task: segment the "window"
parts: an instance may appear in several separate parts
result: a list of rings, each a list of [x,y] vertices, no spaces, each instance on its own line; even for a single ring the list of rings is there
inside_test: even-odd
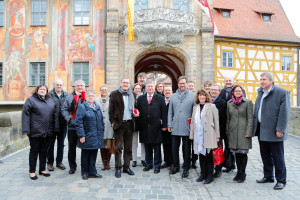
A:
[[[75,3],[74,8],[74,25],[89,25],[90,6],[90,0],[75,0],[74,3]]]
[[[271,22],[271,15],[269,14],[262,14],[263,21],[267,22]]]
[[[282,56],[282,71],[292,71],[292,56]]]
[[[222,63],[224,68],[233,68],[233,52],[222,52]]]
[[[0,0],[0,27],[4,26],[4,1],[2,0]]]
[[[77,62],[75,63],[74,61],[73,66],[73,85],[75,85],[75,81],[78,80],[82,80],[84,81],[86,86],[90,85],[89,84],[89,63],[87,62]]]
[[[0,87],[4,86],[3,85],[3,66],[1,62],[0,64]]]
[[[134,9],[136,11],[143,10],[144,9],[148,9],[148,0],[135,0]]]
[[[32,0],[31,3],[32,4],[31,11],[31,22],[32,26],[45,26],[46,24],[46,16],[47,4],[47,0]]]
[[[173,8],[176,9],[182,10],[188,12],[189,12],[189,0],[173,0]]]
[[[226,18],[230,18],[230,12],[228,11],[222,11],[222,17]]]
[[[30,85],[32,86],[36,86],[41,84],[45,84],[45,63],[35,62],[34,63],[30,63]]]

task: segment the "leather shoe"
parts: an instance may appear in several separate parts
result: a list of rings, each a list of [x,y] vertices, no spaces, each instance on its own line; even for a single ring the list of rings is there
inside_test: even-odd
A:
[[[183,173],[182,174],[182,178],[187,178],[189,175],[189,170],[188,169],[184,169]]]
[[[170,170],[169,174],[173,174],[172,175],[177,173],[178,171],[179,173],[179,168],[175,167],[174,167]]]
[[[98,174],[93,175],[89,175],[88,178],[102,178],[102,175],[101,175],[97,173]]]
[[[70,169],[69,172],[69,174],[74,174],[76,170],[77,169]]]
[[[161,171],[160,170],[159,168],[155,168],[154,171],[155,174],[157,174]]]
[[[146,167],[142,170],[144,171],[148,171],[154,167],[152,166],[148,166],[150,167]]]
[[[116,178],[120,178],[121,176],[121,170],[116,170],[115,175]]]
[[[133,161],[132,166],[132,167],[136,167],[137,165],[137,161]]]
[[[53,164],[48,164],[47,167],[48,171],[54,171],[54,169]]]
[[[162,170],[163,168],[167,168],[169,165],[166,163],[165,163],[161,166]]]
[[[88,175],[84,174],[83,176],[82,174],[82,179],[84,180],[88,180]]]
[[[280,182],[277,182],[273,189],[276,190],[282,190],[285,186],[285,184]]]
[[[41,175],[47,177],[51,176],[50,175],[49,173],[42,173],[40,170],[39,175]]]
[[[265,177],[259,180],[256,180],[257,183],[273,183],[274,181],[274,179],[272,178],[265,178]]]
[[[127,169],[123,169],[123,172],[128,174],[129,175],[134,175],[134,172],[129,168]]]
[[[38,177],[35,173],[35,176],[30,176],[30,179],[35,180],[39,179],[38,178]]]
[[[196,178],[196,182],[203,182],[201,181],[205,180],[206,177],[202,175],[197,179]]]
[[[146,162],[143,160],[142,159],[141,164],[144,166],[146,166]]]
[[[198,168],[197,167],[197,166],[196,162],[192,162],[191,168],[192,167],[194,169]]]
[[[209,178],[205,179],[206,180],[202,183],[205,184],[209,184],[214,180],[212,179]]]
[[[214,178],[218,178],[222,175],[222,171],[215,171],[214,176],[213,174]]]
[[[56,163],[56,167],[62,170],[65,170],[66,169],[64,165],[61,163],[57,164]]]

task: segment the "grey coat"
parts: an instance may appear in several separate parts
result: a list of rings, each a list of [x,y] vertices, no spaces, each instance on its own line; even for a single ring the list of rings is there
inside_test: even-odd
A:
[[[228,144],[230,149],[237,149],[242,150],[251,149],[252,147],[252,138],[250,137],[245,137],[246,134],[251,135],[252,135],[253,129],[253,105],[252,101],[247,99],[244,97],[240,104],[238,106],[233,103],[231,99],[227,103],[227,115],[226,132],[228,140]]]
[[[98,106],[99,104],[102,113],[104,125],[104,139],[112,139],[114,137],[114,133],[113,129],[109,120],[109,95],[105,98],[106,102],[104,103],[103,103],[101,95],[95,100],[95,102]]]
[[[189,136],[190,134],[188,123],[188,119],[192,117],[193,107],[195,104],[195,94],[191,92],[188,92],[184,99],[181,101],[179,98],[179,93],[178,91],[172,95],[170,99],[168,114],[168,127],[173,129],[172,130],[172,135],[179,136]]]
[[[261,119],[260,130],[257,130],[258,120],[258,114],[260,103],[263,93],[263,89],[261,88],[258,89],[258,94],[255,105],[254,118],[254,125],[253,134],[257,135],[257,131],[261,132],[259,140],[261,141],[274,142],[278,142],[286,140],[288,136],[288,124],[290,113],[290,102],[288,93],[285,89],[275,86],[273,82],[273,88],[270,92],[263,100],[262,108],[261,113]],[[276,136],[276,131],[280,131],[284,133],[284,136],[280,138]]]

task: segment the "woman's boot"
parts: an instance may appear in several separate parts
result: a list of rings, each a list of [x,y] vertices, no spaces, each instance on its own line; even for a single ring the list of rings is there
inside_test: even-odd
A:
[[[200,154],[199,157],[200,168],[201,170],[200,177],[195,181],[200,182],[201,182],[206,179],[207,174],[205,164],[205,156],[204,156]]]
[[[107,157],[106,162],[106,169],[109,170],[110,168],[110,163],[111,155],[109,151],[109,149],[107,149],[107,155],[106,159]]]
[[[236,154],[236,159],[237,173],[235,177],[234,176],[233,181],[238,181],[241,173],[241,154],[237,153]]]
[[[246,177],[245,169],[246,169],[248,157],[247,158],[247,154],[240,154],[242,155],[241,158],[241,173],[239,179],[236,181],[239,183],[243,183],[245,181]]]

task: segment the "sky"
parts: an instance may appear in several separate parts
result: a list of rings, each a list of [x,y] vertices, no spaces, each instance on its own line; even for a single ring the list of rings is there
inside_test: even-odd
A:
[[[299,11],[300,5],[300,0],[280,0],[281,4],[285,11],[286,15],[287,15],[292,26],[297,36],[300,37],[300,9]]]

